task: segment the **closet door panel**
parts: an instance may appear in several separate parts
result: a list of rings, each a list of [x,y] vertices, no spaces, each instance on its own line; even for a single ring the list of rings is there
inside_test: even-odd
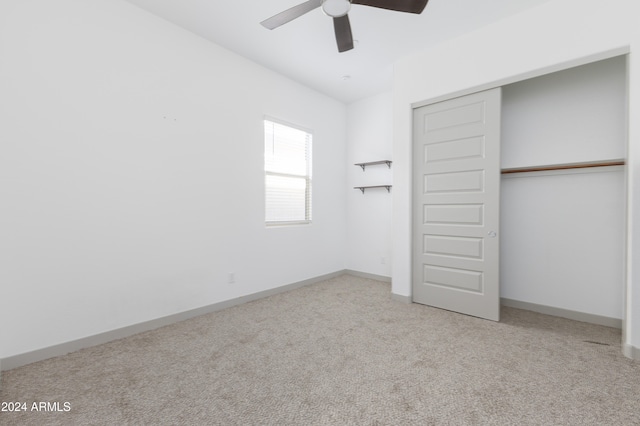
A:
[[[426,106],[414,111],[414,156],[413,301],[491,320],[499,321],[499,248],[500,116],[501,90],[495,89]]]

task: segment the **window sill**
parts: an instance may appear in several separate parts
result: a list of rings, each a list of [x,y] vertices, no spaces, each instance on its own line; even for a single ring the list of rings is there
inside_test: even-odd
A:
[[[309,225],[313,222],[311,221],[288,221],[284,222],[266,222],[266,227],[269,228],[287,227],[296,226],[300,226]]]

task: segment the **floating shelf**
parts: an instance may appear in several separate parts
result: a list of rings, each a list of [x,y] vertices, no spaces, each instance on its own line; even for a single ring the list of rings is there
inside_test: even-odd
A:
[[[366,166],[377,165],[386,164],[390,169],[392,161],[390,160],[382,160],[380,161],[369,162],[359,163],[354,164],[361,167],[364,172],[366,167]]]
[[[385,188],[389,193],[392,186],[393,185],[377,185],[373,186],[364,186],[354,187],[354,189],[358,189],[361,190],[362,194],[364,194],[366,189],[381,188]]]

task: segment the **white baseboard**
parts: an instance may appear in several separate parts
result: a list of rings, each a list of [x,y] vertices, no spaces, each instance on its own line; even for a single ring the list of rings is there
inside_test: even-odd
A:
[[[291,290],[350,273],[344,270],[331,273],[267,290],[183,312],[155,319],[71,341],[40,349],[0,359],[0,371],[12,369],[35,362],[70,353],[78,350],[105,343],[182,321],[198,316],[217,311]]]
[[[554,307],[532,303],[503,298],[501,298],[501,305],[504,306],[527,310],[553,316],[565,318],[588,323],[621,329],[622,327],[622,320],[608,317],[591,314]]]
[[[407,296],[401,295],[394,293],[391,294],[391,299],[396,301],[408,304],[412,303],[413,301],[411,296]]]
[[[623,343],[623,354],[627,357],[634,360],[639,361],[640,361],[640,348],[634,347],[630,345],[625,343],[624,345]]]
[[[373,274],[354,270],[347,269],[343,272],[350,275],[352,275],[363,278],[371,279],[384,282],[391,283],[391,277]]]
[[[526,302],[503,298],[501,298],[501,305],[504,306],[527,310],[544,314],[554,316],[600,325],[621,329],[623,320],[614,318],[607,317],[575,311],[558,308]],[[391,298],[397,301],[407,303],[412,303],[412,297],[392,293]]]

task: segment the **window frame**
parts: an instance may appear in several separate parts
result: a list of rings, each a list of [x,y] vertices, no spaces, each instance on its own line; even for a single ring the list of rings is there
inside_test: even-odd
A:
[[[313,180],[312,176],[313,164],[313,132],[308,128],[279,119],[271,116],[265,115],[262,122],[263,153],[265,161],[263,161],[264,175],[264,218],[265,226],[269,228],[284,226],[311,225],[312,221],[312,197],[313,193],[312,186]],[[266,166],[266,126],[267,122],[291,128],[306,133],[307,137],[305,150],[306,156],[306,171],[304,175],[279,172],[267,171]],[[288,178],[304,179],[305,183],[305,196],[304,200],[305,206],[305,219],[295,220],[267,220],[267,176],[272,176]]]

